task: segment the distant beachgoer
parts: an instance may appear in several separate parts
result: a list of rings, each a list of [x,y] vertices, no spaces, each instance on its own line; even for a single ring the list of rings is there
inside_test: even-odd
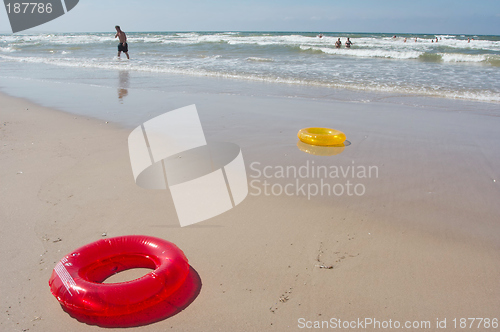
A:
[[[431,42],[434,43],[434,40],[432,38]]]
[[[407,39],[405,36],[404,41],[406,44]]]
[[[415,37],[415,42],[417,42],[417,37]]]
[[[335,46],[336,48],[340,48],[342,43],[341,42],[340,38],[339,37],[335,44]]]
[[[394,39],[397,38],[396,34],[395,36],[394,34],[392,38]]]
[[[320,38],[324,37],[322,36],[324,35],[320,33],[318,36]]]
[[[349,37],[348,37],[346,42],[345,45],[346,48],[350,48],[352,44],[352,42],[351,42]]]
[[[468,38],[468,43],[470,43],[470,38]]]
[[[438,42],[438,38],[436,36],[436,44]]]
[[[115,26],[115,28],[117,32],[115,36],[116,39],[118,37],[120,42],[118,45],[118,57],[119,59],[122,51],[126,54],[127,58],[128,59],[129,59],[127,39],[126,34],[121,30],[120,26]]]

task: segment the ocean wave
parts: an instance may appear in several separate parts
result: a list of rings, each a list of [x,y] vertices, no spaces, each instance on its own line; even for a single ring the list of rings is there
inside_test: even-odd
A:
[[[500,55],[478,54],[449,53],[423,53],[419,58],[420,60],[430,62],[436,62],[459,63],[483,63],[495,66],[500,66]]]
[[[204,59],[214,59],[214,60],[223,57],[220,55],[211,55],[199,54],[198,57]]]
[[[476,62],[474,63],[483,62],[488,62],[492,63],[499,62],[500,60],[500,56],[482,54],[478,55],[468,54],[446,54],[440,53],[439,55],[441,56],[443,61],[448,62]]]
[[[364,49],[328,48],[324,48],[308,46],[301,45],[299,49],[306,50],[319,51],[327,54],[349,56],[359,57],[374,58],[372,57],[379,58],[406,59],[416,59],[424,53],[420,51],[410,51],[404,52],[396,50],[369,49]]]
[[[255,57],[250,57],[246,58],[247,61],[264,62],[274,62],[274,59],[269,58]]]
[[[442,62],[442,56],[438,54],[434,53],[423,53],[417,58],[420,60],[426,62]]]
[[[455,39],[456,37],[456,35],[435,35],[436,37],[446,39]]]
[[[59,45],[84,44],[106,43],[105,42],[115,41],[115,37],[110,34],[109,36],[91,35],[72,35],[43,34],[39,35],[20,35],[4,36],[2,37],[3,41],[14,44],[19,45],[25,45],[29,46],[38,45],[52,45],[50,44]]]
[[[500,66],[500,55],[490,54],[475,54],[453,53],[433,53],[416,50],[409,50],[403,51],[399,49],[386,50],[380,49],[357,49],[353,48],[349,49],[343,48],[326,48],[301,45],[299,48],[304,51],[319,52],[332,55],[337,55],[370,58],[410,59],[417,59],[428,62],[468,63],[466,62],[477,63],[483,63],[495,66]]]
[[[9,53],[16,52],[17,50],[16,48],[12,47],[0,47],[0,51],[2,52]]]
[[[248,45],[263,46],[276,45],[286,47],[296,47],[302,45],[310,47],[320,47],[333,48],[338,37],[344,43],[346,36],[326,34],[321,39],[314,35],[292,34],[266,34],[231,32],[203,33],[190,32],[178,33],[128,33],[128,39],[130,43],[140,43],[148,45],[160,44],[175,45],[192,45],[209,43],[221,43],[231,45]],[[500,52],[500,41],[477,39],[469,43],[465,37],[450,35],[440,35],[418,36],[417,42],[413,41],[414,36],[409,36],[407,42],[404,42],[404,35],[397,38],[378,36],[359,36],[351,38],[353,48],[385,50],[405,52],[427,52],[445,47],[457,50],[471,51]],[[107,44],[116,42],[113,32],[107,34],[102,33],[90,34],[36,34],[30,35],[2,35],[2,41],[8,43],[9,46],[16,45],[27,46],[46,45],[56,45]],[[431,43],[436,37],[441,38],[438,43]]]
[[[222,78],[286,84],[303,85],[356,90],[375,92],[382,92],[397,93],[468,100],[500,103],[500,96],[497,92],[489,90],[467,89],[453,90],[447,88],[432,86],[411,86],[398,84],[370,82],[350,82],[338,80],[334,82],[327,82],[318,80],[276,76],[269,74],[254,74],[214,71],[192,67],[193,68],[178,68],[138,63],[128,61],[98,62],[102,59],[88,59],[84,61],[75,61],[71,58],[62,58],[18,57],[3,55],[0,54],[0,59],[12,61],[34,63],[42,63],[66,67],[90,68],[108,70],[128,70],[142,72],[164,73],[197,76],[204,76]]]
[[[184,37],[195,37],[200,36],[200,34],[195,32],[191,32],[181,33],[179,32],[174,34],[177,36]]]

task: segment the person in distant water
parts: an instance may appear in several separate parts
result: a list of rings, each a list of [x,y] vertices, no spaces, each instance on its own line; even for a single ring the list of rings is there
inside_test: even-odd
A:
[[[436,36],[436,44],[438,42],[438,38]]]
[[[406,44],[407,39],[405,36],[404,41]]]
[[[349,36],[346,41],[345,46],[346,48],[350,48],[352,43],[350,40]]]
[[[115,26],[115,28],[117,32],[115,36],[116,39],[118,37],[120,42],[118,45],[118,58],[120,58],[121,52],[124,52],[126,54],[127,58],[128,59],[129,59],[127,39],[126,34],[121,30],[120,26]]]
[[[468,43],[470,43],[470,38],[468,38]]]
[[[335,44],[336,49],[337,48],[340,48],[341,46],[341,42],[339,37]]]
[[[324,35],[320,33],[318,36],[320,38],[324,37],[322,36]]]
[[[417,37],[415,37],[415,42],[417,42]]]
[[[397,38],[396,34],[395,36],[394,34],[392,38],[394,39]]]

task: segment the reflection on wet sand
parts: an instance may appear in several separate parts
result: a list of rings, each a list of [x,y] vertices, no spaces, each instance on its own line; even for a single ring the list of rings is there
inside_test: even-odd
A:
[[[350,142],[346,140],[343,144],[336,146],[318,146],[307,144],[299,140],[297,143],[297,147],[302,151],[313,155],[322,156],[331,156],[340,154],[344,151],[345,147],[350,145],[351,143]]]
[[[118,98],[121,104],[122,102],[123,104],[123,98],[124,98],[128,95],[129,81],[129,71],[124,70],[120,70],[119,72],[119,76],[118,93]]]

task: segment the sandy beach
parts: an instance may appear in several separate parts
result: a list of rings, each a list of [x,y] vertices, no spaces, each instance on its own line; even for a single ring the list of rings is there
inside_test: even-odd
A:
[[[389,103],[328,102],[319,100],[186,93],[170,98],[170,104],[161,106],[164,112],[196,102],[207,140],[233,142],[241,146],[251,187],[248,197],[234,209],[202,223],[181,228],[169,192],[141,189],[133,181],[126,140],[132,128],[121,124],[52,109],[4,94],[0,95],[0,220],[2,225],[0,303],[2,331],[96,331],[102,328],[85,324],[67,315],[50,292],[48,281],[56,262],[74,249],[105,237],[139,234],[159,237],[174,243],[183,250],[202,282],[199,294],[182,312],[156,323],[128,330],[147,331],[262,331],[306,330],[317,321],[339,322],[370,319],[382,322],[417,322],[432,331],[446,318],[446,330],[454,330],[454,319],[473,317],[498,319],[500,304],[500,226],[499,222],[500,168],[500,118],[497,113],[477,112],[466,102],[442,101],[448,108],[429,106]],[[264,194],[264,180],[274,185],[321,183],[319,178],[283,178],[258,176],[267,165],[272,172],[280,167],[313,165],[375,167],[371,177],[352,176],[323,180],[345,185],[346,181],[363,186],[363,194],[342,195]],[[314,125],[337,128],[345,132],[350,143],[341,154],[326,157],[308,154],[297,149],[297,130]],[[145,271],[121,273],[122,278],[135,278]]]
[[[167,1],[85,1],[71,0],[29,3],[5,0],[0,20],[0,332],[174,331],[187,332],[233,332],[345,330],[388,331],[500,331],[500,1],[421,1],[417,2],[373,1],[198,1],[187,3]],[[309,137],[313,132],[328,132],[330,137]]]

